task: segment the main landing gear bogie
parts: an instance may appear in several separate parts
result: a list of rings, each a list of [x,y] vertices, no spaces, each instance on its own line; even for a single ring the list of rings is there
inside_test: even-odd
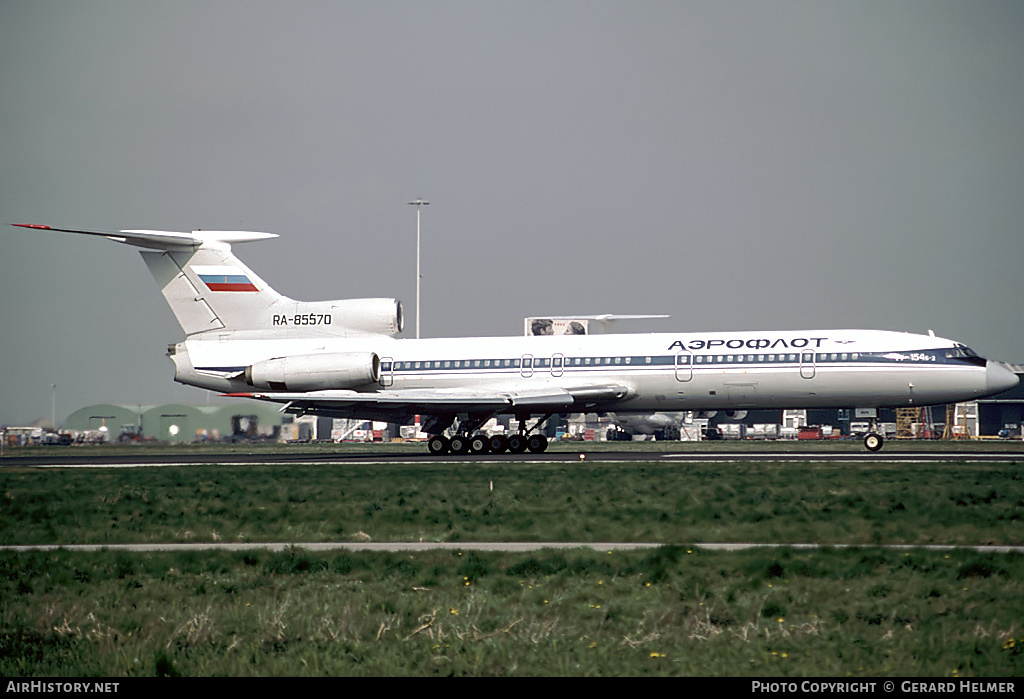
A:
[[[506,451],[516,454],[524,453],[528,450],[533,453],[540,453],[545,452],[549,444],[548,439],[542,434],[514,434],[510,436],[496,435],[489,437],[483,434],[478,434],[472,436],[456,435],[449,438],[442,435],[432,436],[428,441],[428,449],[431,455],[439,456],[449,453],[457,455],[471,454],[502,453]]]
[[[535,431],[550,418],[552,414],[545,414],[529,426],[527,422],[530,414],[517,415],[520,425],[519,432],[508,436],[501,434],[491,436],[476,432],[490,415],[475,415],[463,420],[458,429],[458,433],[449,438],[442,435],[432,435],[428,441],[428,449],[431,455],[439,456],[449,453],[458,455],[469,454],[502,453],[506,451],[516,454],[523,453],[528,450],[533,453],[540,453],[545,451],[549,445],[548,438]]]

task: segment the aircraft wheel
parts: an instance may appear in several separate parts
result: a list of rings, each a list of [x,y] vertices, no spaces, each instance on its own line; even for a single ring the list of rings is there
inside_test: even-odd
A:
[[[537,434],[533,435],[530,435],[528,439],[528,447],[531,452],[536,453],[544,452],[548,446],[548,440],[544,435]]]
[[[526,437],[520,434],[516,434],[508,437],[508,450],[512,453],[519,454],[524,452],[528,446]]]
[[[489,445],[491,453],[502,453],[509,449],[509,439],[504,435],[495,435],[490,438]]]
[[[443,435],[432,436],[428,441],[428,449],[431,455],[439,456],[447,453],[450,448],[450,441]]]
[[[490,450],[489,445],[489,440],[487,436],[482,434],[478,434],[469,439],[469,451],[475,454],[482,454],[486,453]]]
[[[869,433],[864,440],[864,444],[867,449],[874,452],[879,451],[883,445],[883,437],[875,433]]]
[[[461,435],[454,435],[450,441],[450,449],[451,453],[460,455],[465,454],[470,450],[470,441],[468,437]]]

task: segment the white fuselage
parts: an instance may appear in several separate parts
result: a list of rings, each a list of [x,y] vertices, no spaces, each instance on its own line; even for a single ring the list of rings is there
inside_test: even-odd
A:
[[[615,384],[628,388],[628,396],[606,407],[617,412],[828,407],[891,407],[948,403],[978,398],[1016,385],[1016,376],[998,364],[981,359],[959,344],[935,336],[871,330],[817,330],[781,332],[772,331],[400,340],[384,336],[301,339],[249,339],[230,333],[193,335],[173,352],[179,382],[225,392],[248,390],[238,374],[248,365],[277,357],[342,352],[374,352],[381,358],[381,380],[355,389],[361,392],[384,393],[412,389],[481,389],[516,390]]]

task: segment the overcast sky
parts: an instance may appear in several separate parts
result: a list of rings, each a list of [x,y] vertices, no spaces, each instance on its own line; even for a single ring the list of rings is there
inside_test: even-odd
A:
[[[411,337],[415,319],[415,198],[423,196],[422,336],[521,334],[524,315],[665,312],[673,318],[628,329],[670,331],[865,327],[937,334],[964,342],[989,358],[1024,363],[1024,128],[1024,3],[978,1],[532,1],[216,2],[3,0],[0,11],[0,221],[105,229],[243,229],[280,233],[277,240],[236,246],[239,256],[282,294],[307,300],[386,295],[404,300]],[[175,384],[165,347],[183,336],[135,249],[98,239],[6,227],[0,231],[0,424],[49,418],[55,383],[58,420],[91,403],[205,402],[207,392]]]

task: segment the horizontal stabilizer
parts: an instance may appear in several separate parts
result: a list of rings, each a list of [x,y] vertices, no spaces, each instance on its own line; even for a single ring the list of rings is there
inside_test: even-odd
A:
[[[164,250],[178,250],[195,249],[206,243],[229,243],[251,242],[278,237],[277,234],[245,231],[202,231],[182,232],[143,230],[101,231],[93,230],[55,228],[49,226],[36,224],[10,224],[14,226],[32,229],[74,233],[104,237],[110,240],[149,249]]]

